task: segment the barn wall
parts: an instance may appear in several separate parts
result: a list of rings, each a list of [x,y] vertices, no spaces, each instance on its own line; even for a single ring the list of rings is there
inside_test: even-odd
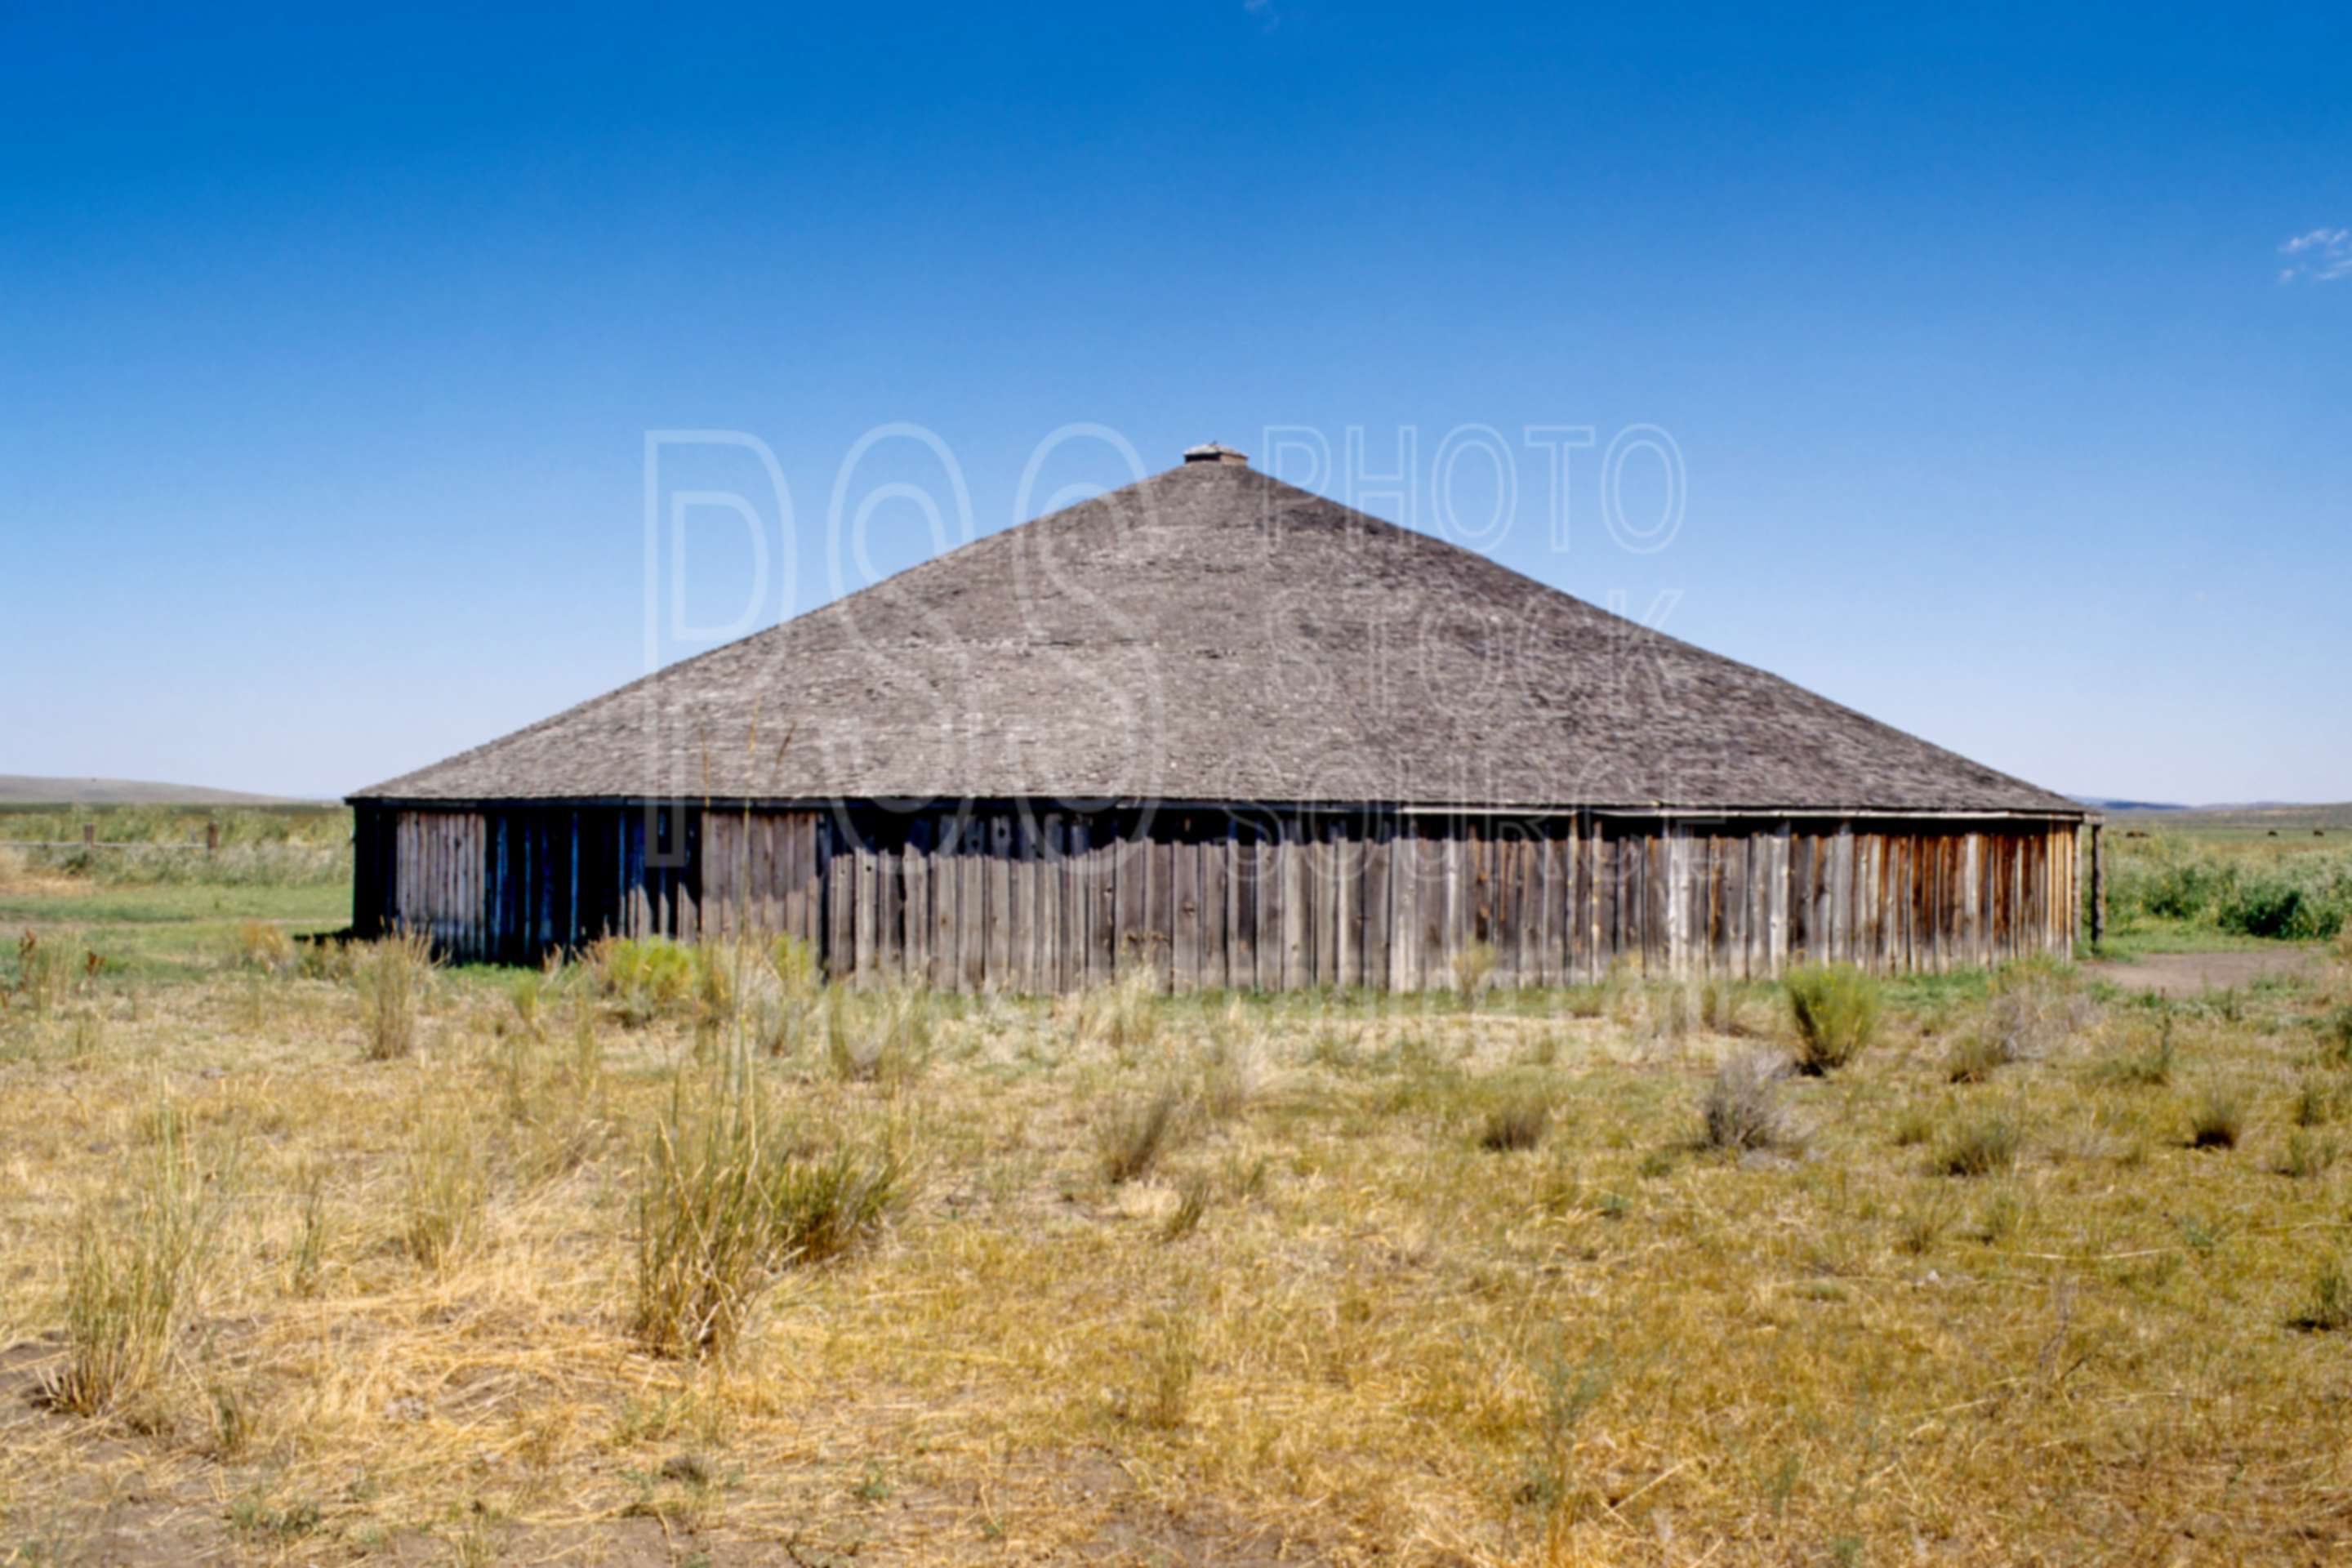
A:
[[[1618,966],[1654,975],[1765,978],[1802,962],[1843,961],[1883,971],[1942,971],[2041,952],[2072,956],[2078,897],[2073,823],[1761,819],[1692,822],[1584,813],[1528,819],[1243,810],[1034,814],[1016,806],[899,812],[488,805],[476,811],[362,810],[356,923],[362,931],[390,924],[425,931],[456,958],[520,963],[609,933],[680,937],[791,934],[812,944],[831,977],[966,991],[1062,992],[1147,968],[1166,990],[1349,987],[1403,992],[1451,985],[1455,957],[1475,942],[1492,947],[1501,985],[1588,984]]]
[[[1496,981],[1514,987],[1591,983],[1618,965],[1646,974],[1768,978],[1798,963],[1842,961],[1882,971],[1942,971],[2041,952],[2071,956],[2074,933],[2074,830],[2072,823],[1895,823],[1794,819],[1687,823],[1585,814],[1524,819],[1259,810],[1075,814],[1004,808],[898,814],[859,809],[752,831],[754,847],[732,868],[705,859],[706,930],[790,931],[814,942],[829,975],[962,991],[1064,992],[1143,967],[1171,991],[1342,986],[1402,992],[1450,986],[1456,956],[1475,942],[1495,950]],[[799,835],[790,865],[761,835]],[[796,904],[779,903],[784,887],[802,889]],[[712,814],[704,842],[722,841]]]
[[[491,804],[473,810],[359,807],[355,821],[354,931],[370,938],[395,929],[425,934],[444,955],[457,962],[531,963],[551,950],[576,948],[607,934],[697,939],[700,931],[701,811],[685,807],[558,807]]]

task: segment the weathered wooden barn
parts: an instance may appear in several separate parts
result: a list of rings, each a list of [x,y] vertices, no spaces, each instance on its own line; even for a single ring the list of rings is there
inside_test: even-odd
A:
[[[1066,991],[1144,965],[1168,988],[1443,987],[1470,944],[1490,945],[1502,984],[1588,982],[1621,963],[1652,973],[1766,976],[1811,959],[1921,971],[2073,951],[2081,805],[1975,763],[1767,674],[1617,617],[1467,552],[1281,483],[1213,446],[1171,471],[990,537],[488,744],[357,795],[356,928],[423,930],[457,958],[524,962],[611,933],[704,938],[787,932],[814,944],[827,974],[966,990]]]

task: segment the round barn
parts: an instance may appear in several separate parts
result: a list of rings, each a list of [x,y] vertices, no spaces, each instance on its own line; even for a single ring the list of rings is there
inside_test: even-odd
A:
[[[1484,944],[1503,985],[1586,983],[1622,964],[1650,973],[1767,977],[1800,962],[1848,961],[1878,970],[1933,970],[2074,949],[2081,804],[1978,764],[1766,673],[1631,623],[1467,552],[1278,481],[1213,444],[1167,472],[993,535],[508,736],[357,795],[356,930],[415,929],[458,959],[525,962],[609,934],[704,939],[786,933],[812,945],[827,975],[961,990],[1068,991],[1143,966],[1169,989],[1450,986],[1457,955]]]

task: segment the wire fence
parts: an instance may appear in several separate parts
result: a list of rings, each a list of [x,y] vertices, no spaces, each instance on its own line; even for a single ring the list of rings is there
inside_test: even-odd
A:
[[[216,856],[221,847],[218,824],[207,823],[202,837],[182,841],[161,840],[110,841],[97,839],[95,825],[85,825],[80,839],[55,840],[0,839],[0,847],[47,850],[89,850],[93,849],[197,851]]]

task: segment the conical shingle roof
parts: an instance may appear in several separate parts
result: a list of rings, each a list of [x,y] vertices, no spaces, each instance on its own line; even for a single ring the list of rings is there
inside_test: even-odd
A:
[[[781,625],[688,660],[499,740],[360,794],[366,800],[1004,798],[1390,804],[1410,805],[2082,813],[2078,804],[1954,754],[1772,676],[1629,622],[1457,547],[1372,518],[1232,461],[1197,461],[979,541]]]

